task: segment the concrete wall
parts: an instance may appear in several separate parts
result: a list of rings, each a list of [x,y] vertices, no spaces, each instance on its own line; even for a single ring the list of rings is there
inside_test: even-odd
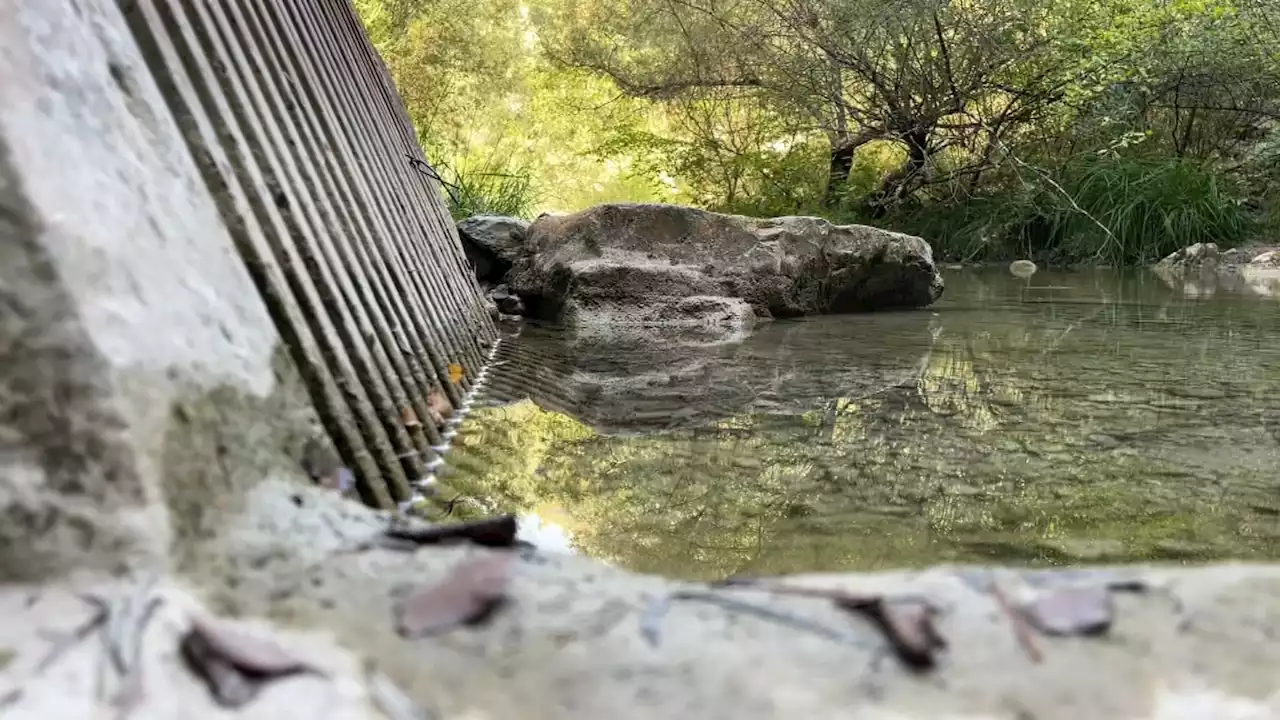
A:
[[[365,503],[385,508],[408,499],[433,466],[442,433],[426,419],[428,394],[438,390],[456,406],[473,385],[495,334],[435,180],[421,170],[425,161],[388,75],[346,0],[248,0],[232,2],[69,0],[0,0],[0,579],[54,577],[73,569],[117,570],[183,560],[265,478],[304,483],[303,461],[310,453],[330,470],[352,468]],[[450,382],[448,366],[463,368],[461,382]]]
[[[385,507],[410,498],[413,484],[426,478],[443,440],[431,423],[405,423],[406,412],[425,420],[428,393],[440,389],[456,407],[483,362],[483,346],[495,336],[437,184],[426,167],[411,124],[387,73],[347,0],[325,0],[195,3],[182,0],[145,0],[120,4],[149,69],[178,125],[237,248],[286,343],[345,465],[356,470],[362,497],[369,504]],[[446,367],[455,362],[465,369],[463,382],[450,383]]]

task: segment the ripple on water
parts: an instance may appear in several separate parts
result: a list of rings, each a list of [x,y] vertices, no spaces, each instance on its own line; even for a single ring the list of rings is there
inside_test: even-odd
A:
[[[1038,272],[1031,280],[1053,291],[1032,291],[1003,271],[951,273],[943,300],[932,310],[768,323],[740,343],[713,347],[577,344],[570,334],[528,327],[511,349],[515,361],[495,369],[493,389],[462,428],[446,483],[514,510],[554,507],[556,520],[580,550],[632,568],[689,577],[995,561],[1040,565],[1187,558],[1275,558],[1280,549],[1280,316],[1271,300],[1223,295],[1190,300],[1146,274]],[[536,385],[502,374],[519,370]]]

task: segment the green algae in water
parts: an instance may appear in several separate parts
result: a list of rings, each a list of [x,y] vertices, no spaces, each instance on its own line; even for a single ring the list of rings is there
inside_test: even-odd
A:
[[[1055,565],[1074,563],[1276,558],[1280,529],[1280,300],[1244,294],[1189,298],[1147,274],[1038,274],[1035,283],[1056,286],[1051,299],[1002,273],[966,272],[948,275],[946,297],[932,310],[771,322],[740,344],[696,347],[582,343],[567,334],[529,327],[510,351],[529,360],[521,371],[498,369],[487,400],[504,405],[478,408],[462,428],[445,483],[506,510],[537,513],[568,528],[579,551],[637,570],[693,578],[717,578],[728,574],[852,570],[974,562]]]

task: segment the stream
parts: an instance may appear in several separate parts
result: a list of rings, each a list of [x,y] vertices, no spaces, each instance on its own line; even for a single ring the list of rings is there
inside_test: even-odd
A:
[[[1149,272],[1044,272],[1022,281],[1001,270],[948,271],[944,298],[930,309],[765,323],[741,342],[714,345],[687,339],[608,341],[530,325],[504,345],[492,380],[449,455],[444,491],[477,499],[458,513],[521,512],[545,542],[644,572],[704,580],[728,575],[862,570],[972,562],[1042,566],[1117,562],[1276,558],[1280,547],[1280,300],[1255,294],[1197,293],[1172,288]]]

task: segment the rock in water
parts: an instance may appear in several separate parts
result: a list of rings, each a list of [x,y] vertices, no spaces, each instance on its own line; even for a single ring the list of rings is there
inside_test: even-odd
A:
[[[514,263],[507,281],[533,314],[544,319],[576,325],[593,324],[593,319],[608,316],[613,324],[628,321],[636,325],[740,322],[743,314],[731,307],[733,301],[747,304],[758,317],[783,317],[928,306],[942,294],[943,282],[933,262],[930,245],[919,238],[864,226],[840,226],[812,217],[751,218],[713,213],[689,207],[652,204],[609,204],[570,215],[540,217],[529,228],[525,255]],[[724,298],[724,303],[710,303],[707,298]]]
[[[1020,279],[1024,279],[1029,278],[1035,274],[1038,269],[1035,263],[1029,260],[1017,260],[1010,263],[1009,270],[1011,274]]]
[[[467,218],[456,225],[467,258],[473,263],[478,280],[498,283],[502,281],[514,262],[523,255],[529,223],[519,218],[483,215]]]

